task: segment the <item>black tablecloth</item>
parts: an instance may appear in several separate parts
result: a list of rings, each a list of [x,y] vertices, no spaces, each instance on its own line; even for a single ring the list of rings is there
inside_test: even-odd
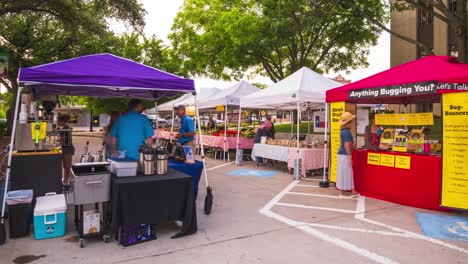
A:
[[[197,232],[197,223],[196,208],[191,177],[179,171],[169,168],[168,175],[121,177],[112,176],[112,222],[111,227],[114,234],[118,231],[119,226],[135,224],[157,224],[164,221],[173,221],[177,220],[182,221],[182,230],[171,238],[175,238],[192,234]]]

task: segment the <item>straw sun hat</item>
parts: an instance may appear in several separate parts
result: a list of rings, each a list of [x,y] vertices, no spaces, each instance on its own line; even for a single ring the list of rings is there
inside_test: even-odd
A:
[[[342,114],[339,121],[338,122],[340,126],[344,126],[345,125],[356,118],[356,115],[354,115],[349,112],[346,112]]]

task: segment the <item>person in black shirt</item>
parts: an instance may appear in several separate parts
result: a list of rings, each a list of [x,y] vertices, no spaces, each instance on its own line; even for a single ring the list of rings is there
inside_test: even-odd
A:
[[[72,142],[72,135],[71,128],[68,123],[71,117],[67,114],[63,114],[58,116],[58,124],[59,130],[60,140],[63,156],[63,161],[62,163],[64,171],[62,182],[65,190],[68,190],[70,187],[71,174],[72,158],[75,152],[75,149]]]

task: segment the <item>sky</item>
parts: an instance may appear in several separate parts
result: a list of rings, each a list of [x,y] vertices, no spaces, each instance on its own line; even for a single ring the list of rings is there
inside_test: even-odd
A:
[[[145,34],[149,36],[154,35],[158,38],[163,40],[167,44],[169,44],[167,37],[170,34],[173,21],[184,0],[140,0],[147,12],[146,19]],[[339,74],[352,81],[356,81],[382,71],[390,68],[390,35],[384,31],[381,35],[376,46],[370,48],[370,53],[368,59],[369,67],[365,68],[361,68],[354,70],[349,74],[342,72]],[[210,87],[225,88],[233,85],[235,81],[228,82],[224,81],[214,80],[206,78],[195,78],[195,83],[197,88]],[[246,81],[263,83],[268,85],[272,84],[269,78],[261,76]],[[119,24],[115,23],[110,26],[115,32],[120,33],[130,30]],[[334,77],[338,74],[334,73],[326,77]]]

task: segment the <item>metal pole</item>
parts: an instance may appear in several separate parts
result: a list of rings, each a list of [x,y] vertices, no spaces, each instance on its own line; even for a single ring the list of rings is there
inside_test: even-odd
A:
[[[206,186],[207,187],[209,186],[208,179],[208,177],[206,167],[206,163],[204,150],[203,137],[201,130],[200,128],[199,131],[199,142],[201,150],[201,156],[203,164],[203,169]],[[196,115],[197,123],[199,128],[201,127],[200,123],[199,112],[197,96],[196,94],[194,98],[195,98]]]
[[[227,135],[227,128],[228,130],[227,123],[227,105],[225,105],[225,113],[224,120],[225,118],[224,127],[224,132],[223,149],[223,161],[226,161],[226,151]]]
[[[300,124],[299,126],[300,118],[300,102],[297,102],[297,117],[296,140],[296,158],[294,162],[294,180],[298,180],[301,178],[302,160],[300,156],[300,137],[299,139],[300,133]]]
[[[238,156],[240,142],[240,138],[241,122],[241,104],[239,104],[238,122],[237,134],[236,151],[236,160],[235,164],[238,165],[242,164],[241,163],[241,160],[238,160],[239,157]]]
[[[174,125],[175,113],[174,108],[173,106],[172,111],[171,127],[170,132],[170,141],[171,145],[173,143],[173,139]],[[159,132],[158,133],[159,135]]]
[[[293,117],[293,112],[294,111],[290,110],[290,127],[291,125],[290,134],[290,140],[292,137],[294,127],[293,124],[294,126]]]
[[[8,184],[10,179],[11,167],[12,154],[15,138],[16,129],[18,113],[20,102],[22,87],[18,87],[16,101],[14,115],[13,124],[8,152],[8,159],[4,190],[2,206],[2,213],[1,211],[2,222],[3,224],[4,219],[6,203],[6,198],[8,190]]]
[[[160,146],[160,142],[159,127],[159,115],[157,102],[155,99],[154,103],[155,105],[156,121],[156,129],[157,131],[156,144],[158,148]]]
[[[307,117],[308,119],[308,123],[307,121],[308,125],[308,135],[310,135],[310,120],[311,122],[310,117],[310,109],[308,106],[307,112],[308,110],[307,114],[308,113]]]
[[[326,172],[328,163],[328,142],[327,137],[329,121],[328,116],[328,105],[326,102],[325,107],[325,119],[324,138],[323,165],[323,178],[319,185],[321,186],[319,187],[328,188],[329,186],[329,182],[327,178]]]

